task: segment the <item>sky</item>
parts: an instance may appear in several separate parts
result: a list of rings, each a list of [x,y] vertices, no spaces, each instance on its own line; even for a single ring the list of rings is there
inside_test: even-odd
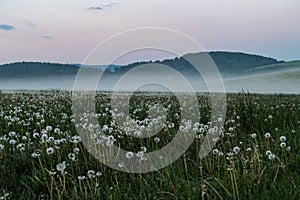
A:
[[[91,0],[74,0],[70,1],[54,0],[0,0],[0,64],[21,61],[36,61],[66,63],[82,63],[85,58],[94,47],[111,36],[130,29],[146,27],[160,27],[172,29],[184,33],[197,41],[208,51],[236,51],[273,57],[279,60],[300,60],[300,0],[294,0],[180,0]]]

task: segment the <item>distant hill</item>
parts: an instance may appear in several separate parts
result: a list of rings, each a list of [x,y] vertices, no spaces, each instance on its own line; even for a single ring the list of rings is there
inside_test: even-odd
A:
[[[251,72],[249,71],[257,70],[261,67],[266,65],[273,66],[282,66],[283,61],[278,61],[274,58],[270,58],[257,55],[253,55],[237,52],[222,52],[210,52],[209,54],[217,66],[220,71],[222,75],[238,75]],[[67,64],[41,63],[42,62],[19,62],[8,64],[0,65],[0,78],[6,78],[17,77],[21,78],[32,77],[40,77],[63,76],[68,75],[75,76],[80,67],[84,67],[79,64],[73,64],[75,65]],[[111,65],[107,73],[110,74],[120,75],[133,68],[141,64],[153,63],[157,63],[169,66],[181,72],[185,75],[195,74],[195,69],[191,65],[191,64],[184,59],[183,57],[182,57],[160,61],[138,62],[123,66]],[[95,69],[102,70],[104,66],[83,66]],[[202,53],[197,53],[195,54],[190,54],[188,55],[196,56]]]
[[[299,69],[300,65],[300,61],[299,60],[297,61],[292,61],[279,63],[268,65],[261,66],[249,69],[244,72],[250,75],[251,74],[259,74],[272,72],[276,71],[280,72],[281,71],[285,71],[289,70],[292,71],[296,69]]]
[[[276,59],[257,55],[253,55],[244,53],[236,52],[222,52],[218,51],[216,52],[209,52],[210,56],[218,68],[222,75],[239,75],[245,73],[250,70],[262,66],[274,64],[284,63],[284,61],[277,61]],[[166,65],[171,67],[187,75],[191,75],[197,73],[194,67],[186,60],[182,57],[177,57],[173,59],[169,59],[161,61],[139,62],[134,63],[124,66],[115,69],[116,73],[120,73],[122,74],[128,71],[136,66],[149,63],[156,63]],[[197,53],[195,54],[187,54],[193,56],[197,56],[203,53]]]
[[[79,69],[79,67],[74,65],[64,64],[45,63],[37,62],[17,62],[19,63],[15,63],[0,65],[0,77],[3,78],[7,78],[16,77],[20,78],[31,77],[38,77],[64,75],[72,75],[76,74]]]

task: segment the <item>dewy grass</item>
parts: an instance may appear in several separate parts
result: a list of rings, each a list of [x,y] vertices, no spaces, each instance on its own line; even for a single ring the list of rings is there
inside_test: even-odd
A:
[[[133,137],[138,133],[132,122],[128,122],[126,130],[120,130],[111,115],[120,115],[117,108],[111,109],[109,96],[98,92],[96,102],[96,113],[82,113],[79,123],[75,124],[74,115],[71,109],[70,92],[56,91],[49,92],[41,91],[40,92],[6,93],[0,93],[0,199],[141,199],[300,199],[300,179],[298,170],[300,163],[299,151],[300,131],[300,95],[227,94],[227,116],[211,116],[210,109],[210,97],[206,94],[198,94],[201,117],[199,121],[189,122],[189,119],[181,119],[179,105],[174,96],[168,93],[151,94],[147,93],[134,94],[130,100],[130,117],[139,122],[140,127],[163,128],[156,135],[143,139]],[[97,148],[98,145],[117,145],[124,149],[138,154],[127,154],[128,159],[139,159],[142,164],[147,164],[148,160],[145,154],[159,149],[168,144],[174,137],[178,129],[194,132],[196,136],[193,143],[189,148],[180,158],[170,165],[160,170],[143,174],[131,174],[109,168],[93,157],[82,143],[82,136],[77,134],[75,126],[82,126],[87,133],[89,129],[95,130],[95,134],[89,139],[94,142],[92,148]],[[224,126],[219,129],[221,136],[211,152],[203,159],[199,159],[199,153],[204,137],[214,130],[209,129],[210,119],[218,121],[224,120]],[[157,115],[154,119],[148,116],[148,110],[155,110],[157,103],[163,105],[165,112],[157,111]],[[90,124],[89,115],[97,114],[98,124]],[[106,137],[101,137],[96,133],[101,130],[105,131]],[[126,167],[123,163],[119,163],[119,168]],[[179,122],[185,122],[186,126],[181,126]],[[118,106],[122,107],[122,101]]]

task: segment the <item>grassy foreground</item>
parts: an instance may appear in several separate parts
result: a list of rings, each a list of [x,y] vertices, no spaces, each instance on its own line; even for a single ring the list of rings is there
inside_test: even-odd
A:
[[[299,174],[300,156],[300,95],[269,95],[247,94],[227,94],[227,116],[210,116],[210,99],[208,95],[198,95],[201,116],[201,120],[191,122],[187,119],[180,119],[179,105],[174,96],[167,94],[145,94],[139,93],[132,97],[130,103],[130,109],[131,117],[145,127],[165,127],[157,135],[143,139],[137,139],[133,137],[137,130],[128,123],[128,129],[120,131],[111,116],[119,114],[117,109],[111,109],[109,97],[104,94],[98,94],[96,106],[99,125],[91,124],[85,118],[87,114],[80,116],[81,122],[76,124],[87,129],[91,127],[104,132],[108,137],[100,137],[95,141],[103,145],[116,144],[125,149],[144,154],[161,148],[171,141],[179,128],[195,133],[195,140],[186,152],[175,162],[169,166],[160,170],[143,174],[133,174],[112,169],[102,164],[89,153],[82,143],[82,139],[75,129],[75,117],[72,111],[70,93],[53,91],[52,92],[0,93],[0,199],[184,199],[300,199],[300,178]],[[219,130],[222,136],[208,156],[202,159],[198,156],[201,145],[206,134],[210,132],[209,124],[211,120],[224,121],[224,126]],[[163,112],[157,111],[159,118],[147,118],[147,110],[155,110],[157,102],[164,106]],[[180,122],[184,122],[186,127],[181,127]]]

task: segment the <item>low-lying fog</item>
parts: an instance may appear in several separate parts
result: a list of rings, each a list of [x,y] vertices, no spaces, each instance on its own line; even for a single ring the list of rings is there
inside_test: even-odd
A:
[[[102,78],[98,86],[98,89],[103,90],[124,90],[131,91],[139,88],[140,90],[161,91],[173,90],[178,91],[191,91],[189,84],[190,83],[196,92],[207,92],[209,87],[211,92],[223,92],[222,84],[224,83],[226,93],[227,92],[241,92],[241,90],[258,93],[300,93],[300,69],[292,71],[283,71],[275,73],[270,73],[248,76],[238,76],[223,78],[223,83],[219,81],[208,78],[208,82],[206,85],[202,78],[193,76],[186,79],[177,74],[159,73],[133,73],[120,79],[116,76],[106,76]],[[54,76],[50,77],[36,78],[0,79],[0,90],[47,90],[51,89],[70,90],[74,89],[75,76]],[[94,90],[97,82],[97,76],[93,75],[87,75],[77,80],[75,88],[89,88],[90,90]],[[121,81],[116,85],[118,79]],[[146,82],[149,84],[145,86]]]

